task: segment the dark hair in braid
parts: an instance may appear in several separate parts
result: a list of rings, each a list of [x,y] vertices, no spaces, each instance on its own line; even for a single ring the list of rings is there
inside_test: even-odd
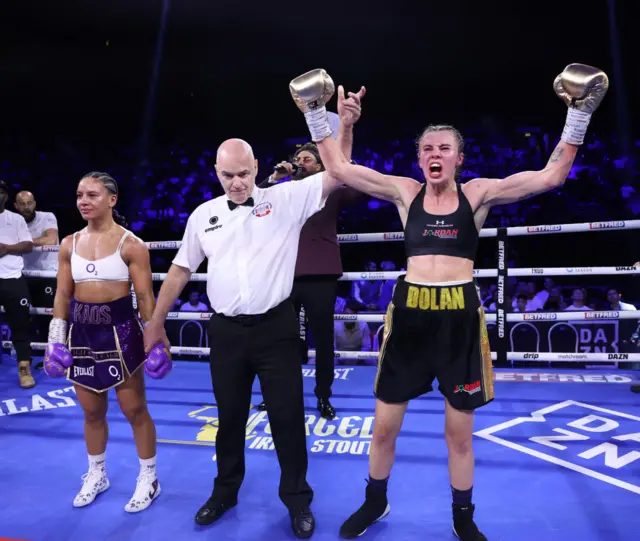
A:
[[[107,173],[103,172],[91,172],[85,175],[84,175],[82,179],[90,178],[101,182],[110,194],[118,196],[119,192],[117,183],[114,178]],[[128,228],[129,226],[125,218],[119,214],[117,210],[113,207],[113,218],[116,223],[124,228]]]
[[[113,212],[113,219],[117,224],[126,229],[128,229],[129,225],[126,219],[126,218],[119,214],[117,210],[114,207]]]

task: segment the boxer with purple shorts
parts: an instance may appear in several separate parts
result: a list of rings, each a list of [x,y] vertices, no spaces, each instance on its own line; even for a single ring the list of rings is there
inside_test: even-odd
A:
[[[156,436],[155,425],[148,412],[145,393],[144,373],[153,378],[164,378],[171,371],[171,358],[164,344],[157,344],[145,355],[142,323],[150,320],[155,306],[148,248],[115,220],[122,220],[113,208],[117,200],[118,190],[115,180],[106,173],[90,173],[80,180],[77,191],[77,207],[88,225],[81,231],[65,238],[60,245],[57,287],[44,362],[45,371],[51,377],[60,378],[65,376],[74,383],[76,394],[84,412],[84,431],[89,460],[89,471],[82,476],[83,485],[73,502],[74,507],[83,507],[93,502],[96,496],[109,488],[105,457],[108,433],[106,417],[109,389],[115,388],[120,408],[132,427],[140,464],[140,471],[133,496],[124,508],[132,513],[144,510],[157,498],[161,490],[156,474]],[[140,315],[135,312],[131,295],[131,284],[136,294]]]
[[[68,374],[68,379],[78,385],[99,393],[122,384],[124,376],[131,376],[144,364],[145,358],[142,323],[135,313],[131,296],[126,296],[112,302],[100,303],[83,303],[74,298],[70,305],[70,326],[68,336],[69,350],[74,360]]]

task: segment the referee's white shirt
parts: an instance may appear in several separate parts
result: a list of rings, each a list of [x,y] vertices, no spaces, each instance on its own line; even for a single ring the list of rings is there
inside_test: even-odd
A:
[[[221,196],[200,205],[189,217],[181,246],[172,263],[195,272],[204,259],[208,259],[207,278],[207,295],[214,311],[229,316],[244,314],[261,314],[278,305],[291,295],[300,234],[302,228],[307,219],[324,207],[322,172],[298,181],[282,183],[267,189],[255,187],[252,193],[254,207],[240,206],[233,210],[229,209],[227,195]]]

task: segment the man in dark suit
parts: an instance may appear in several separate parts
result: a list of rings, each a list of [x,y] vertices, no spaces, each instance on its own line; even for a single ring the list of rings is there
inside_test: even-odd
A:
[[[344,206],[367,196],[344,185],[329,196],[323,209],[307,220],[301,232],[292,295],[295,309],[299,315],[302,306],[316,347],[316,379],[315,394],[317,398],[317,408],[322,417],[330,420],[335,417],[335,410],[330,401],[334,376],[334,313],[339,279],[343,273],[340,249],[337,237],[337,221],[339,213]],[[324,170],[317,147],[311,142],[298,148],[291,162],[280,162],[271,176],[260,184],[261,189],[276,184],[288,177],[295,182]],[[359,120],[349,112],[339,111],[340,124],[337,137],[345,158],[351,159],[353,136],[353,125]],[[306,338],[301,338],[302,359],[308,359],[308,350]],[[264,401],[256,407],[263,410],[268,407]]]

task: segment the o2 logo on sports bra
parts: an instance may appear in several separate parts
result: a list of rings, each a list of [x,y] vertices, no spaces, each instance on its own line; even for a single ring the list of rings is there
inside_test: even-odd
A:
[[[91,263],[89,263],[86,267],[86,272],[95,276],[97,276],[97,270],[95,264]]]

